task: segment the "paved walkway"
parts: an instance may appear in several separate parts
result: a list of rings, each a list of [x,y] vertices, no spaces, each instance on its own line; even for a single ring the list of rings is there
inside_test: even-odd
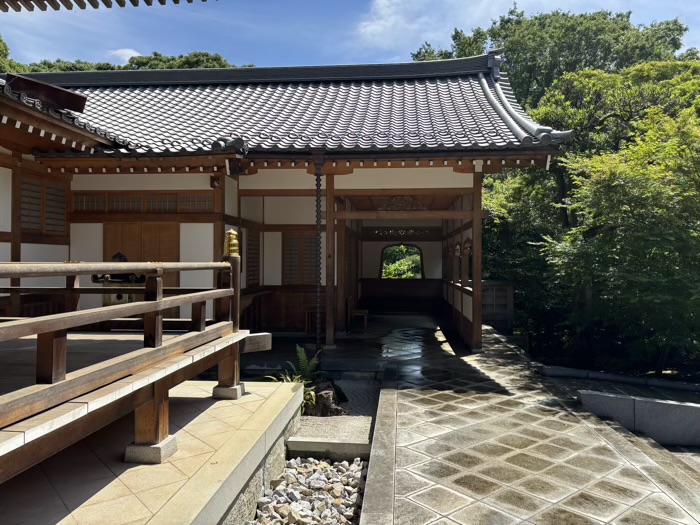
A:
[[[531,365],[516,349],[491,332],[484,336],[485,353],[458,357],[441,334],[427,319],[411,321],[411,328],[397,327],[384,337],[384,352],[390,358],[380,400],[361,525],[504,525],[508,524],[567,525],[608,523],[638,525],[700,524],[700,472],[653,442],[635,436],[615,424],[608,424],[581,410],[571,398],[571,391],[536,374]]]

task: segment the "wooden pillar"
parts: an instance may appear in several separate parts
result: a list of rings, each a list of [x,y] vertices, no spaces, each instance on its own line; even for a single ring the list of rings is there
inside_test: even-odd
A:
[[[334,346],[335,322],[335,206],[334,175],[326,175],[326,335],[325,342],[326,346]]]
[[[482,219],[482,193],[483,161],[474,161],[474,178],[472,236],[472,264],[473,280],[472,287],[473,291],[472,312],[472,338],[471,345],[472,349],[481,349],[482,345]]]
[[[135,413],[135,434],[134,445],[157,445],[169,436],[169,396],[167,386],[163,380],[155,382],[151,386],[153,389],[153,398],[144,404],[136,408]]]
[[[338,331],[345,331],[347,315],[346,310],[346,273],[347,275],[346,260],[347,256],[346,251],[346,224],[345,220],[338,220],[337,243],[338,247],[337,254],[337,295],[336,299],[337,327]],[[338,211],[346,211],[345,202],[343,199],[337,203]]]

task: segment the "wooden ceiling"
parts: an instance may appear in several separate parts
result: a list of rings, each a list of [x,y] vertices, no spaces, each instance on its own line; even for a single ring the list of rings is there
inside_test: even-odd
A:
[[[149,6],[154,4],[159,5],[165,5],[168,0],[61,0],[0,0],[0,11],[7,12],[11,9],[17,12],[22,11],[34,11],[36,7],[41,11],[45,11],[49,8],[56,10],[64,9],[71,10],[75,7],[80,9],[105,7],[103,8],[134,6],[144,5]],[[193,3],[195,0],[183,0],[183,3]],[[171,0],[173,4],[179,4],[181,0]],[[205,3],[208,0],[200,0]]]
[[[404,211],[427,210],[448,210],[451,206],[459,197],[458,195],[440,195],[428,193],[424,195],[377,195],[348,196],[348,199],[355,210],[362,211]]]

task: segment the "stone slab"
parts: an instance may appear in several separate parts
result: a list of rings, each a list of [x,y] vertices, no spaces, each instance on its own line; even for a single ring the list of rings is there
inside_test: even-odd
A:
[[[153,464],[161,464],[171,456],[177,452],[177,441],[175,435],[170,435],[160,443],[153,445],[141,445],[133,443],[127,446],[124,458],[124,463]]]
[[[341,461],[346,460],[351,461],[355,458],[359,457],[365,460],[369,459],[371,447],[369,440],[358,440],[354,441],[350,440],[321,438],[299,437],[290,437],[287,443],[287,447],[288,455],[292,457],[315,457],[327,459],[334,461]]]

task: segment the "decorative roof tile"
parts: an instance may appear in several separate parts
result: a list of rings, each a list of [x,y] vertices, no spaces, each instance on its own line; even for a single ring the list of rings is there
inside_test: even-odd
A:
[[[308,151],[314,149],[333,151],[363,151],[478,150],[541,146],[566,140],[568,135],[540,126],[531,120],[515,100],[506,77],[498,74],[499,61],[494,53],[473,58],[403,64],[285,68],[255,68],[215,70],[121,71],[29,75],[34,78],[72,89],[87,96],[88,100],[82,117],[127,139],[126,147],[132,151],[157,153],[205,150],[226,139],[242,138],[252,151]]]

